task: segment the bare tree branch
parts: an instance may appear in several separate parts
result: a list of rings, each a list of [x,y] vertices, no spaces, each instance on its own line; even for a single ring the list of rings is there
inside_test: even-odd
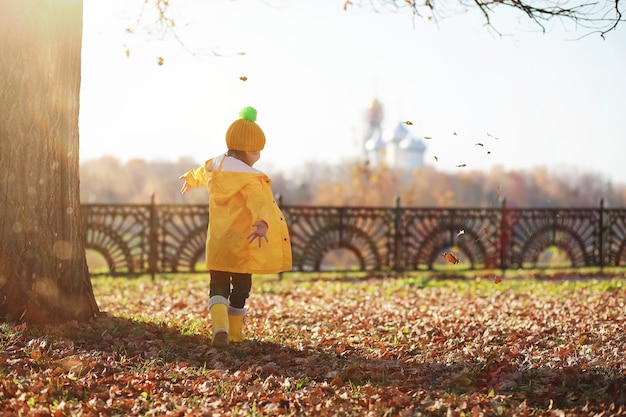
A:
[[[615,0],[615,4],[616,18],[612,26],[611,26],[607,29],[606,30],[601,32],[600,35],[603,39],[605,38],[605,34],[615,29],[620,21],[622,21],[622,14],[619,9],[619,4],[620,0]]]
[[[355,7],[368,7],[377,12],[392,10],[399,11],[409,8],[414,16],[443,19],[461,12],[477,8],[482,13],[487,26],[499,33],[493,24],[493,16],[497,14],[497,7],[501,6],[521,12],[544,32],[546,31],[544,23],[556,18],[561,20],[568,21],[587,29],[592,33],[598,33],[604,38],[606,34],[615,29],[623,19],[623,15],[620,9],[623,5],[624,0],[526,0],[423,0],[419,2],[412,0],[353,0],[344,2],[344,8]]]
[[[488,28],[501,36],[499,31],[493,21],[494,16],[502,10],[511,10],[521,12],[545,33],[546,31],[545,23],[555,19],[570,22],[589,31],[585,36],[596,32],[604,39],[606,34],[616,29],[620,22],[624,22],[621,8],[626,0],[418,0],[348,0],[344,0],[342,9],[347,10],[354,7],[366,7],[377,13],[392,12],[400,12],[408,9],[414,17],[424,18],[436,21],[475,9],[480,11]],[[147,27],[150,35],[157,33],[162,37],[171,36],[185,49],[187,49],[175,30],[176,24],[172,14],[170,0],[143,0],[144,3],[133,27],[127,29],[127,33],[135,33],[139,27]],[[163,58],[158,57],[159,66],[163,64]],[[211,55],[222,56],[216,50]],[[153,19],[153,21],[145,24],[145,19]]]

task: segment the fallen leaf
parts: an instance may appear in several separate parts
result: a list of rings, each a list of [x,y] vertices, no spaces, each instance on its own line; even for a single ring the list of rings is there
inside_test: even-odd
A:
[[[244,82],[247,81],[247,77],[245,76],[241,76],[239,79]]]

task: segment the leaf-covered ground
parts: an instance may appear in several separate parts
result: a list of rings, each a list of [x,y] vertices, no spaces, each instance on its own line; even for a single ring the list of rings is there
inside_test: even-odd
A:
[[[427,280],[415,278],[349,279],[255,278],[245,331],[250,340],[221,351],[210,348],[210,321],[207,315],[208,280],[202,276],[156,279],[94,279],[95,293],[103,316],[91,322],[44,329],[2,323],[0,335],[0,415],[5,416],[48,416],[211,415],[242,416],[289,415],[337,416],[481,416],[502,415],[551,416],[574,415],[597,416],[626,415],[626,282],[623,278],[552,281],[530,279],[506,280],[496,285],[492,280]]]

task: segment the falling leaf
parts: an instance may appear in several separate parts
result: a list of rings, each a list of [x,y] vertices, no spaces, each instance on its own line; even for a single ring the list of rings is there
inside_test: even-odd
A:
[[[483,230],[483,236],[478,237],[476,240],[477,241],[481,240],[484,237],[489,235],[489,231],[487,227],[486,226]]]
[[[247,81],[247,77],[245,76],[241,76],[239,79],[244,82]]]
[[[450,253],[443,253],[442,256],[450,263],[454,264],[458,264],[460,260],[459,259],[459,258],[454,255]]]
[[[125,54],[128,59],[130,56],[130,49],[127,48],[125,51]]]
[[[502,278],[498,276],[495,276],[494,279],[494,283],[497,284],[501,283],[502,282]]]
[[[459,236],[464,234],[464,232],[465,234],[464,229],[460,230],[456,235],[456,237],[460,237]]]
[[[499,185],[497,189],[496,198],[500,198],[501,194],[501,185]]]
[[[425,141],[426,140],[429,140],[433,138],[430,136],[424,136]]]
[[[461,168],[463,167],[465,167],[468,165],[464,164],[460,164],[458,165],[455,166]]]
[[[343,8],[345,12],[348,8],[348,7],[352,5],[352,2],[348,0],[346,1],[345,2]]]
[[[457,134],[456,130],[454,133],[453,131],[453,135],[456,136]]]
[[[476,142],[475,146],[482,146],[480,147],[484,146],[483,143],[479,143],[481,142],[477,143]]]
[[[408,121],[403,122],[407,125],[413,125],[413,123],[412,122],[407,120]]]
[[[495,137],[488,132],[486,133],[488,137],[498,140],[500,138]]]
[[[158,57],[157,59],[157,63],[160,67],[161,66],[164,64],[164,58],[162,57]]]
[[[438,161],[438,157],[436,156],[434,156],[435,161]]]

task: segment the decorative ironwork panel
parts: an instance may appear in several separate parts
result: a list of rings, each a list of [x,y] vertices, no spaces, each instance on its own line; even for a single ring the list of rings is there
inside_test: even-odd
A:
[[[393,261],[395,227],[393,210],[386,209],[350,207],[300,207],[286,206],[281,208],[286,217],[289,228],[293,255],[293,271],[350,270],[355,268],[343,266],[333,268],[324,264],[324,259],[329,252],[339,249],[347,250],[357,259],[359,271],[383,270],[389,268]]]
[[[503,227],[506,232],[506,237],[503,241],[505,257],[502,267],[537,267],[540,255],[550,247],[555,246],[566,253],[573,267],[601,265],[599,254],[600,242],[599,217],[600,211],[596,209],[507,209],[503,223]]]
[[[553,246],[566,254],[570,266],[626,266],[626,210],[620,209],[582,209],[432,208],[403,208],[398,205],[388,208],[350,207],[283,206],[291,237],[294,271],[340,271],[431,270],[448,263],[441,255],[450,251],[460,258],[462,269],[484,269],[535,268]],[[86,248],[100,253],[105,260],[111,275],[122,275],[191,272],[205,272],[204,263],[208,214],[208,205],[157,205],[153,203],[148,205],[116,205],[86,204],[82,206]]]
[[[206,239],[208,223],[208,205],[159,205],[157,211],[157,219],[158,252],[160,261],[159,268],[162,272],[195,272],[198,266],[203,267],[205,257]]]
[[[604,237],[603,241],[604,255],[604,266],[626,266],[626,211],[622,209],[606,209],[603,211],[604,221]]]
[[[85,248],[100,253],[106,261],[110,274],[118,275],[125,274],[137,274],[144,273],[147,268],[150,224],[150,205],[104,205],[88,204],[82,206],[82,210],[85,234]]]
[[[398,239],[402,254],[401,263],[407,270],[433,269],[443,253],[452,252],[458,254],[461,262],[469,262],[469,269],[490,268],[498,267],[499,242],[498,238],[500,210],[496,209],[453,209],[431,208],[402,208]]]

